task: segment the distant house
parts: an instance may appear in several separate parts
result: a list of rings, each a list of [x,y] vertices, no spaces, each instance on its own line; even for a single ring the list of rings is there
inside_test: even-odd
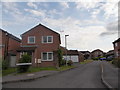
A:
[[[21,57],[21,56],[25,54],[25,53],[29,55],[31,55],[32,59],[31,62],[33,67],[41,67],[54,66],[58,66],[58,60],[57,51],[60,47],[61,42],[60,39],[60,34],[41,24],[39,24],[28,31],[24,33],[21,35],[22,39],[21,47],[16,51],[18,52],[17,55],[18,61]]]
[[[72,60],[74,62],[80,62],[84,61],[84,58],[82,53],[77,50],[67,50],[63,47],[61,47],[61,48],[63,52],[63,57],[66,61],[66,59],[68,60]],[[66,50],[67,51],[67,59],[66,57]]]
[[[118,39],[113,42],[114,50],[115,58],[120,58],[120,38]]]
[[[109,50],[105,55],[108,60],[112,60],[114,57],[114,50]]]
[[[91,52],[91,58],[96,58],[97,57],[104,56],[104,52],[102,50],[98,49],[97,49]]]
[[[15,36],[11,34],[4,30],[0,29],[0,55],[1,57],[0,58],[2,58],[2,60],[8,60],[9,62],[10,67],[15,67],[16,61],[16,56],[17,52],[16,51],[20,46],[21,40]]]
[[[79,51],[84,55],[84,59],[91,59],[91,53],[88,51]]]

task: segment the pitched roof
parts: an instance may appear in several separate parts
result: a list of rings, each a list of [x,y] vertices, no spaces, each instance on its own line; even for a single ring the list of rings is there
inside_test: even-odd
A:
[[[17,37],[13,35],[2,29],[0,29],[0,31],[4,32],[4,33],[8,34],[9,37],[19,42],[22,42],[20,41],[22,40]]]
[[[27,33],[35,28],[39,26],[42,26],[48,29],[49,30],[50,30],[55,33],[58,34],[60,34],[51,29],[41,24],[38,24],[38,25],[25,32],[21,35],[23,35]]]
[[[92,53],[98,51],[104,52],[102,50],[98,49],[94,50],[90,53]]]
[[[30,31],[31,31],[35,28],[39,26],[40,26],[44,27],[53,32],[59,35],[59,40],[61,44],[60,34],[49,28],[41,24],[38,24],[38,25],[25,32],[21,35],[23,35],[29,32]]]
[[[84,54],[87,53],[91,53],[88,51],[79,51]]]
[[[68,50],[67,53],[69,55],[79,55],[79,52],[76,50]]]
[[[120,38],[119,38],[113,42],[113,44],[117,42],[120,42]]]

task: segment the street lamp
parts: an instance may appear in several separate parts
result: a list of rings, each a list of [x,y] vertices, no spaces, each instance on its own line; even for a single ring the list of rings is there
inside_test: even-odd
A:
[[[66,55],[66,67],[67,65],[67,38],[66,37],[70,35],[65,35],[65,43]]]

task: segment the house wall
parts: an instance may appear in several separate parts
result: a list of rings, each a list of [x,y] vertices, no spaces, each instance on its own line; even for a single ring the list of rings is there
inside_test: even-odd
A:
[[[117,45],[116,47],[114,42],[113,46],[114,44],[114,52],[115,58],[120,58],[120,50],[119,52],[120,48],[120,41],[115,43],[117,43]],[[118,56],[117,54],[118,52]]]
[[[22,46],[27,45],[28,46],[32,45],[36,45],[37,47],[34,53],[33,64],[33,66],[38,66],[36,67],[42,66],[40,67],[47,66],[54,66],[55,64],[55,57],[53,61],[41,61],[41,63],[37,64],[39,63],[35,63],[35,58],[36,60],[41,59],[41,53],[44,52],[50,52],[57,51],[60,45],[60,41],[59,34],[56,33],[42,26],[38,25],[38,26],[34,28],[26,33],[22,35],[22,45],[21,43]],[[53,36],[53,43],[42,43],[42,36]],[[28,37],[31,36],[35,36],[35,44],[28,44]]]
[[[1,37],[0,41],[1,49],[0,50],[0,54],[2,57],[2,59],[4,59],[5,51],[5,46],[7,48],[8,46],[8,51],[6,52],[11,52],[12,50],[12,53],[16,54],[16,51],[19,46],[20,48],[20,41],[18,41],[14,39],[9,36],[8,37],[9,33],[8,32],[0,30],[0,39]],[[6,33],[7,33],[7,34],[6,35]]]
[[[84,55],[83,54],[79,52],[79,62],[83,62],[84,60]]]
[[[101,56],[103,56],[103,52],[99,50],[95,50],[97,51],[93,51],[91,54],[91,57],[94,58]]]
[[[9,40],[8,51],[11,52],[11,51],[16,54],[17,53],[16,50],[20,47],[20,43],[22,43],[11,38],[9,38]]]

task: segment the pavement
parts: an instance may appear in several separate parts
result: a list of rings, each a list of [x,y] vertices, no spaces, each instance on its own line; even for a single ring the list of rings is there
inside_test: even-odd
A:
[[[70,70],[65,71],[65,72],[52,75],[51,75],[48,77],[40,78],[38,79],[25,82],[17,82],[5,83],[3,84],[3,88],[105,88],[105,90],[106,90],[106,86],[101,82],[101,69],[100,67],[101,61],[95,61],[91,63],[78,65],[78,67]]]
[[[35,79],[44,77],[52,75],[58,72],[59,71],[42,71],[33,73],[26,74],[16,75],[12,74],[5,76],[2,77],[2,81],[3,85],[5,83],[15,82],[22,81],[34,80]]]
[[[108,85],[108,86],[112,88],[116,88],[117,90],[118,86],[118,76],[119,74],[118,73],[119,69],[113,65],[108,62],[104,61],[102,61],[103,67],[103,77],[105,81]]]

